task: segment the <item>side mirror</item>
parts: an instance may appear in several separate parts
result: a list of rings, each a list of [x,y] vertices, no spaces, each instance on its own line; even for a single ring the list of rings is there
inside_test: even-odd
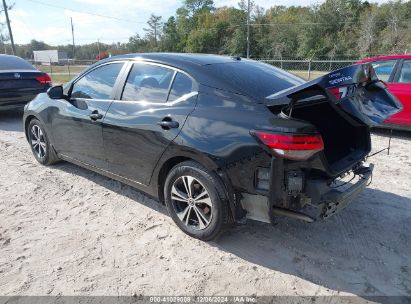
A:
[[[49,89],[48,88],[47,95],[52,99],[63,99],[65,98],[63,90],[63,88],[60,84],[59,86],[54,86]]]

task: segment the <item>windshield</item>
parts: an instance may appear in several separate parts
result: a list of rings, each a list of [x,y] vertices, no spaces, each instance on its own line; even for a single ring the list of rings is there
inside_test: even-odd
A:
[[[304,80],[292,74],[268,64],[247,60],[233,62],[207,65],[203,67],[211,72],[217,79],[232,87],[235,91],[248,96],[262,100],[267,96],[282,90],[304,83],[306,82]]]

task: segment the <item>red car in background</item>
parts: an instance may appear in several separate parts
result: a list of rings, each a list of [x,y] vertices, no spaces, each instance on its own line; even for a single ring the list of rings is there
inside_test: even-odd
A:
[[[109,58],[110,56],[108,53],[104,52],[97,54],[95,58],[98,60],[103,60],[101,59]]]
[[[359,63],[364,63],[369,62],[372,64],[379,79],[385,82],[390,90],[400,101],[403,105],[403,110],[400,112],[390,117],[384,122],[384,126],[397,129],[406,129],[411,130],[411,55],[390,55],[386,56],[382,56],[371,58],[358,62]]]

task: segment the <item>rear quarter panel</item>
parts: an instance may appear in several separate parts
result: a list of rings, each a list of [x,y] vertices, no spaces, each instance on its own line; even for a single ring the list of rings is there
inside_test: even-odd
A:
[[[294,132],[307,127],[306,123],[295,122],[291,124],[286,120],[278,118],[270,112],[266,106],[253,101],[246,97],[214,89],[202,88],[198,96],[196,109],[189,115],[180,134],[168,148],[159,163],[159,168],[168,159],[177,156],[184,156],[198,161],[210,170],[221,170],[228,175],[233,187],[238,190],[251,193],[255,192],[253,182],[256,167],[270,167],[271,155],[257,143],[256,139],[250,134],[250,130],[275,130],[279,132]]]

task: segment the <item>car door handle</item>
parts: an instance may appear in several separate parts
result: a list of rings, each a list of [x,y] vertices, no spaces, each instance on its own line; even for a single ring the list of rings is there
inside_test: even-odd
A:
[[[177,128],[179,127],[179,123],[176,121],[174,121],[167,117],[168,118],[166,118],[159,122],[157,124],[161,126],[162,128],[167,130],[173,128]]]
[[[90,119],[95,121],[96,120],[103,118],[103,115],[99,113],[96,111],[94,112],[93,112],[89,115]]]

